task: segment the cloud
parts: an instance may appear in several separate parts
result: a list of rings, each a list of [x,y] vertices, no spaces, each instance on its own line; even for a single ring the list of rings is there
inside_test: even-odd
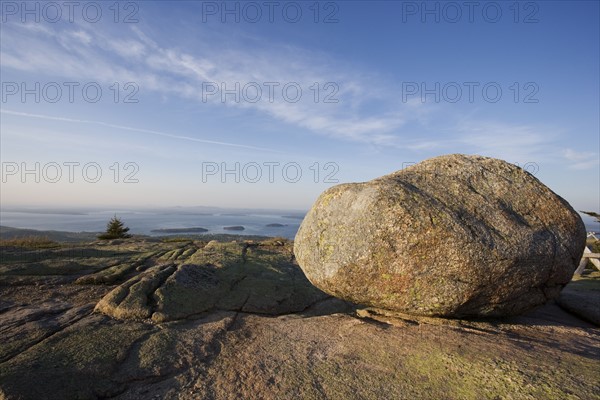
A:
[[[78,30],[80,31],[71,32],[71,35],[85,45],[87,45],[91,44],[92,40],[91,36],[86,32],[82,30]]]
[[[30,24],[6,23],[3,29],[2,67],[54,76],[62,76],[69,80],[91,79],[102,83],[135,82],[143,89],[157,92],[163,96],[175,96],[222,107],[227,106],[254,110],[291,125],[334,138],[380,145],[393,144],[398,131],[418,105],[389,104],[385,109],[372,106],[377,100],[396,98],[385,85],[367,81],[361,74],[322,54],[288,45],[278,45],[257,40],[250,46],[223,47],[216,43],[198,42],[196,46],[182,49],[177,46],[160,45],[138,26],[114,32],[101,25],[90,27],[81,24],[65,25],[57,24],[51,29]],[[203,82],[214,82],[229,88],[255,82],[264,89],[259,102],[240,101],[236,103],[231,95],[222,103],[220,95],[203,96]],[[295,83],[302,89],[302,96],[298,102],[286,101],[282,89],[286,83]],[[278,82],[273,102],[268,101],[266,82]],[[339,103],[324,103],[324,99],[329,94]],[[316,83],[318,83],[319,99],[315,102]]]
[[[255,112],[308,132],[341,140],[409,150],[417,153],[470,152],[501,158],[515,162],[568,161],[573,169],[585,169],[597,165],[597,155],[589,153],[579,159],[572,153],[564,153],[557,142],[561,135],[556,129],[538,125],[476,120],[472,115],[467,121],[458,119],[442,104],[425,104],[415,99],[402,103],[393,85],[378,79],[376,73],[365,73],[332,58],[326,54],[289,45],[280,45],[261,38],[245,38],[245,42],[228,42],[227,47],[215,40],[199,40],[179,43],[177,37],[171,35],[151,37],[150,29],[144,30],[140,24],[115,29],[115,24],[92,26],[81,24],[66,25],[54,24],[52,28],[37,24],[7,24],[3,26],[3,45],[0,51],[2,67],[54,76],[63,76],[67,80],[93,80],[108,84],[116,82],[136,82],[144,92],[153,91],[163,99],[182,98],[198,104],[207,103],[215,107],[232,107]],[[230,88],[256,82],[263,90],[260,101],[254,103],[247,101],[236,102],[228,95],[223,103],[220,95],[203,96],[203,85],[207,81]],[[189,136],[130,127],[119,127],[126,130],[161,135],[175,139],[249,148],[255,147],[194,138]],[[282,96],[283,84],[296,82],[304,90],[298,102],[285,101]],[[278,82],[273,103],[268,100],[266,82]],[[338,103],[324,103],[324,96],[331,93]],[[319,101],[315,101],[315,91],[311,89],[316,81],[319,85]],[[196,26],[195,36],[202,38],[204,26]],[[86,121],[107,126],[108,122]],[[327,81],[335,84],[325,89]]]
[[[5,114],[29,118],[33,118],[65,122],[74,123],[93,124],[116,129],[148,134],[175,139],[207,144],[232,147],[271,152],[278,152],[277,150],[253,146],[241,144],[226,142],[201,139],[193,137],[173,134],[165,132],[145,129],[127,126],[117,125],[100,121],[85,120],[70,118],[20,112],[2,109],[0,113]]]
[[[578,151],[568,148],[563,151],[563,155],[565,159],[569,162],[569,168],[576,170],[584,170],[589,169],[593,167],[597,167],[600,163],[600,158],[598,154],[590,152],[582,151]]]
[[[513,124],[497,122],[471,120],[468,122],[459,122],[456,127],[458,134],[456,141],[458,145],[471,150],[476,153],[512,161],[527,162],[539,162],[555,157],[556,147],[555,141],[559,134],[545,127],[529,124]]]

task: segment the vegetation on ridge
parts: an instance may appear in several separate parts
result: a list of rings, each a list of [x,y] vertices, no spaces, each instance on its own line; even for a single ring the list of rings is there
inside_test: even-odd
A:
[[[129,238],[132,236],[126,232],[129,232],[129,228],[124,226],[123,222],[115,215],[109,222],[107,226],[106,232],[98,236],[99,239],[103,240],[120,239]]]

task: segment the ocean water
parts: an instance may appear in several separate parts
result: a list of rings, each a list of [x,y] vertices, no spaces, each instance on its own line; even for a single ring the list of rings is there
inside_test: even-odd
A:
[[[105,230],[108,221],[116,214],[130,229],[129,233],[156,236],[169,235],[161,232],[151,232],[156,229],[201,227],[209,230],[206,234],[219,234],[224,233],[246,235],[279,236],[293,239],[304,216],[302,212],[261,211],[255,212],[224,211],[218,212],[170,211],[97,210],[91,211],[26,211],[22,210],[0,211],[0,225],[5,226],[41,230],[52,230],[74,232],[100,232]],[[222,229],[228,226],[244,226],[244,231],[235,231]],[[285,225],[281,227],[269,227],[269,223]]]
[[[75,232],[100,232],[105,230],[107,222],[116,214],[130,229],[130,233],[154,236],[162,236],[168,234],[159,232],[151,232],[156,229],[201,227],[207,229],[209,234],[220,234],[224,233],[246,235],[279,236],[293,239],[305,213],[300,211],[262,210],[258,211],[254,210],[190,210],[180,209],[132,211],[134,210],[22,210],[0,210],[0,225],[18,228]],[[582,215],[587,232],[595,232],[600,235],[600,224],[590,217]],[[224,230],[228,226],[244,226],[244,231],[236,231]],[[285,225],[281,227],[269,227],[269,223]]]

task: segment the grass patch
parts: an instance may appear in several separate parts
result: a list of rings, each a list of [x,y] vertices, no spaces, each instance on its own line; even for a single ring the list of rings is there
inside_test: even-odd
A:
[[[161,242],[162,241],[164,243],[173,243],[186,242],[190,242],[192,241],[188,238],[182,237],[170,237],[168,238],[162,238]]]
[[[23,236],[25,237],[20,237],[8,239],[0,239],[0,247],[16,247],[38,249],[43,249],[60,247],[60,244],[52,240],[45,236]]]

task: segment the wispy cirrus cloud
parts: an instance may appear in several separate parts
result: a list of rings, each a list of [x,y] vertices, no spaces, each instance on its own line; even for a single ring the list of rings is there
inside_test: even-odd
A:
[[[255,111],[276,121],[307,130],[313,134],[377,146],[389,146],[419,153],[472,152],[522,162],[548,160],[567,162],[574,169],[594,168],[597,164],[598,154],[564,149],[557,144],[562,132],[532,123],[515,123],[479,120],[471,116],[466,122],[449,115],[443,104],[425,104],[419,101],[402,102],[392,83],[379,80],[376,74],[367,74],[321,53],[289,45],[280,45],[256,38],[251,46],[222,46],[215,42],[199,40],[192,46],[181,46],[162,42],[139,26],[123,28],[116,32],[104,27],[81,24],[44,26],[40,24],[3,24],[2,68],[63,77],[67,80],[96,80],[106,83],[134,81],[145,91],[153,91],[165,97],[181,98],[218,107],[232,107]],[[235,101],[229,95],[223,103],[220,95],[205,96],[202,91],[205,82],[221,84],[230,89],[238,84],[276,82],[282,85],[295,81],[303,90],[303,97],[297,102],[285,101],[278,91],[273,102],[267,100],[266,87],[259,102]],[[241,147],[250,149],[255,147],[243,144],[215,141],[192,136],[110,124],[106,122],[86,121],[125,130],[157,134],[174,139]],[[335,83],[337,103],[323,103],[322,98],[328,91],[321,92],[321,101],[315,102],[311,87],[316,82],[322,86],[329,81]],[[435,126],[442,126],[448,134],[435,133]]]
[[[513,159],[523,161],[537,161],[554,157],[556,150],[554,143],[558,134],[550,129],[531,124],[523,124],[517,125],[494,121],[482,121],[472,120],[468,122],[461,122],[455,127],[458,133],[457,142],[461,145],[487,155],[505,159]]]
[[[597,167],[600,163],[600,154],[588,151],[577,151],[569,148],[564,150],[559,144],[562,133],[559,129],[537,124],[511,124],[494,121],[471,120],[468,122],[462,121],[456,124],[455,130],[459,135],[449,143],[470,150],[477,153],[522,163],[546,161],[563,165],[566,164],[569,169],[582,170]]]
[[[242,148],[246,149],[273,152],[278,152],[277,150],[241,144],[203,139],[189,136],[175,134],[159,131],[114,124],[99,121],[87,120],[64,117],[27,113],[2,109],[0,113],[4,114],[24,117],[73,123],[98,125],[110,128],[154,135],[169,138],[206,144],[218,145],[222,146]]]
[[[563,151],[563,155],[569,164],[569,168],[576,170],[584,170],[589,169],[595,167],[597,168],[600,164],[600,159],[599,154],[587,151],[578,151],[568,148]]]
[[[92,29],[82,25],[45,27],[31,24],[6,24],[3,29],[6,43],[2,49],[2,67],[23,71],[41,73],[54,76],[63,76],[67,79],[92,79],[108,83],[119,81],[133,81],[146,90],[155,91],[167,96],[176,96],[217,105],[238,107],[255,110],[282,122],[307,129],[315,133],[342,139],[377,144],[393,144],[397,132],[410,117],[410,109],[423,106],[418,104],[401,106],[392,103],[387,109],[374,110],[369,103],[386,96],[384,86],[367,82],[356,72],[330,60],[320,63],[313,62],[323,58],[321,54],[290,46],[257,44],[250,49],[239,47],[224,49],[213,43],[201,43],[193,49],[161,46],[139,27],[121,30],[118,35],[96,26]],[[262,94],[259,101],[237,101],[230,95],[223,102],[220,93],[207,95],[203,83],[213,82],[228,89],[255,83],[261,86]],[[288,82],[302,89],[302,95],[297,102],[284,99],[282,88]],[[276,84],[272,102],[264,83]],[[337,102],[325,103],[323,98],[329,94]],[[319,98],[315,102],[315,82],[319,85]],[[332,83],[325,90],[325,83]],[[388,98],[393,99],[390,92]]]

